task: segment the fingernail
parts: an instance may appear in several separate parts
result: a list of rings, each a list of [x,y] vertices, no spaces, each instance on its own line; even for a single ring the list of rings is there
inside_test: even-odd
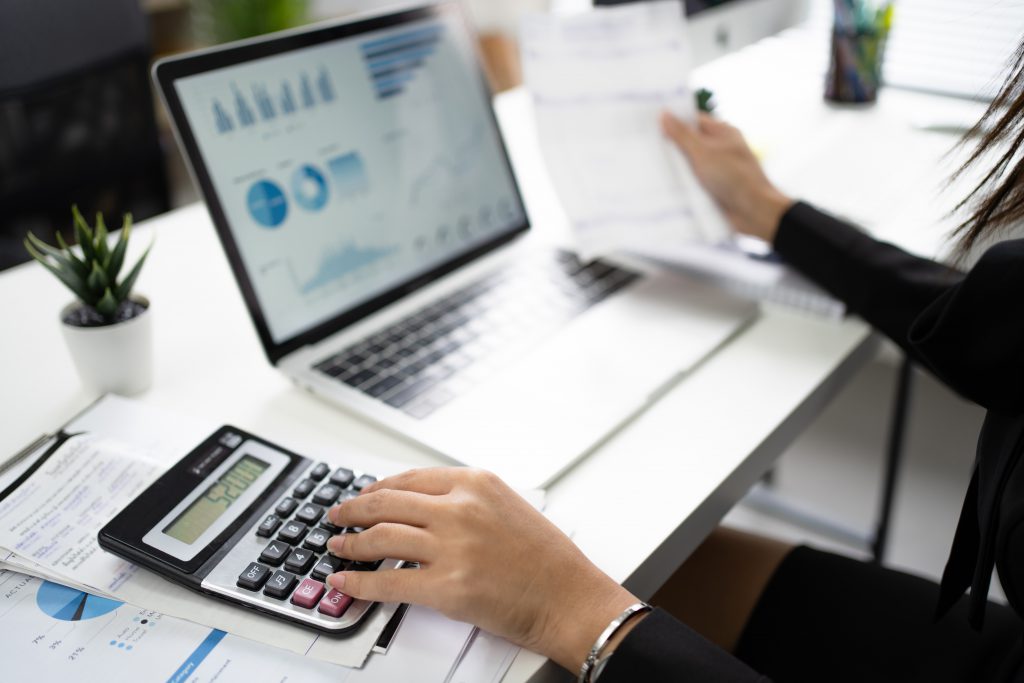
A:
[[[340,554],[344,544],[345,539],[345,535],[337,535],[328,540],[328,549],[333,553],[337,555]]]
[[[346,576],[344,573],[340,572],[327,576],[327,583],[333,588],[341,592],[344,587]]]

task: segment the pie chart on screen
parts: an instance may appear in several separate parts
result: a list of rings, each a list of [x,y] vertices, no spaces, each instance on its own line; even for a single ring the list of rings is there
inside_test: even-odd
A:
[[[297,205],[308,211],[315,212],[323,209],[327,202],[328,196],[328,186],[324,176],[316,167],[307,164],[298,168],[293,175],[292,182],[292,189]]]
[[[281,225],[287,216],[288,206],[287,200],[281,187],[275,182],[268,180],[261,180],[254,183],[250,188],[247,194],[247,205],[251,216],[260,225],[270,228],[275,228]]]
[[[45,580],[39,587],[36,597],[37,605],[41,611],[53,618],[62,621],[83,621],[103,616],[112,612],[119,608],[124,603],[117,601],[100,597]]]

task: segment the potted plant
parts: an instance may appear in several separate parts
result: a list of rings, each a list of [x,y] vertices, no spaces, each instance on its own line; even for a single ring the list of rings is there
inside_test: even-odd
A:
[[[72,208],[74,232],[77,248],[70,247],[59,232],[55,235],[58,247],[50,246],[29,232],[24,244],[30,255],[49,271],[78,298],[61,311],[62,330],[80,377],[88,389],[129,395],[141,392],[150,387],[152,376],[152,340],[150,307],[147,298],[131,293],[149,251],[149,247],[123,278],[119,278],[123,268],[131,231],[131,214],[125,214],[120,234],[112,246],[108,244],[109,235],[101,213],[97,215],[95,227],[89,225],[76,207]]]

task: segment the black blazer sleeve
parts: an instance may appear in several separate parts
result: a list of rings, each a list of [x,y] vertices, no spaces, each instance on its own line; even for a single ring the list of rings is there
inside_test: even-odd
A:
[[[989,249],[967,275],[943,265],[910,254],[894,246],[876,240],[848,224],[827,215],[806,204],[797,203],[783,216],[773,245],[783,259],[843,301],[854,312],[892,339],[955,391],[986,408],[1013,414],[1024,412],[1024,240],[1007,240]]]
[[[633,683],[637,681],[648,683],[706,682],[725,683],[768,683],[768,679],[759,675],[736,658],[705,639],[694,631],[662,610],[655,609],[627,635],[610,658],[599,678],[599,683]]]

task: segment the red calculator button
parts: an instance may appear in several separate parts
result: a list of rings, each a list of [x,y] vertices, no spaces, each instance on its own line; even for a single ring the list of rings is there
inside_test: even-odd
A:
[[[331,589],[327,594],[320,602],[318,610],[325,615],[336,618],[341,617],[349,606],[353,601],[352,597],[342,593],[335,589]]]
[[[306,577],[301,583],[292,595],[291,602],[301,607],[308,609],[312,609],[324,594],[325,588],[325,584]]]

